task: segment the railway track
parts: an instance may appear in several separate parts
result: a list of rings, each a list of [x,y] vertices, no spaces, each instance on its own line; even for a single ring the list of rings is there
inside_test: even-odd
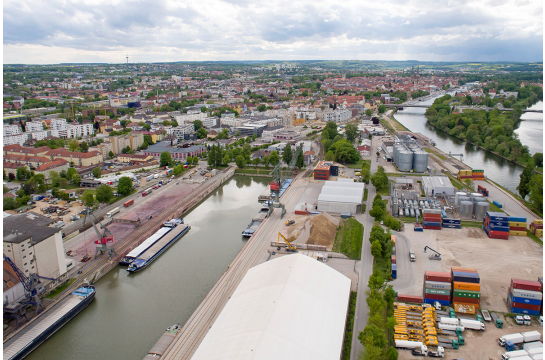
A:
[[[193,355],[221,311],[249,269],[262,262],[263,257],[268,255],[266,249],[270,246],[270,242],[279,230],[282,224],[281,213],[280,209],[275,209],[247,242],[191,316],[186,322],[182,330],[163,355],[163,359],[190,359]],[[308,179],[302,174],[292,184],[283,196],[286,208],[293,208],[305,189]]]
[[[75,278],[74,282],[56,296],[50,304],[46,307],[42,313],[21,326],[15,331],[4,338],[4,342],[8,340],[21,331],[47,311],[54,305],[77,289],[86,280],[97,280],[115,267],[123,257],[155,232],[162,226],[163,222],[174,217],[179,217],[184,213],[190,210],[219,186],[220,186],[234,174],[234,169],[228,168],[221,176],[199,188],[180,204],[176,204],[164,210],[158,215],[138,228],[114,246],[114,249],[118,255],[111,260],[104,254],[99,256],[97,259],[86,264],[80,269],[82,273]]]

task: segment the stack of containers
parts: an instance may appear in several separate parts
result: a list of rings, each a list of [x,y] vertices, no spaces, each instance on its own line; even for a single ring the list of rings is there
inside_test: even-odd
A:
[[[541,291],[543,295],[543,277],[538,277],[538,280],[536,280],[540,283],[542,291]],[[540,312],[541,315],[543,315],[543,296],[542,298]]]
[[[443,218],[442,221],[442,227],[445,228],[452,228],[459,229],[461,228],[461,224],[460,219],[455,219]]]
[[[423,209],[423,227],[424,229],[428,229],[441,230],[442,223],[441,220],[441,215],[442,211],[439,209]]]
[[[533,281],[517,279],[512,279],[510,287],[508,291],[507,302],[511,313],[534,315],[540,315],[542,301],[543,299],[543,287],[541,283],[537,281]]]
[[[452,282],[452,299],[454,310],[461,313],[474,314],[480,308],[480,277],[476,270],[471,268],[453,267],[451,268]]]
[[[527,218],[519,217],[509,216],[509,235],[516,236],[527,236]]]
[[[484,180],[484,170],[479,170],[473,169],[472,172],[472,176],[473,180]]]
[[[396,279],[397,277],[397,272],[396,255],[395,236],[396,235],[391,235],[392,246],[391,265],[391,275],[392,279]]]
[[[505,213],[499,212],[493,212],[487,211],[485,216],[483,220],[483,230],[485,231],[489,238],[500,239],[508,240],[509,236],[509,217]]]
[[[473,175],[472,170],[459,170],[457,178],[460,180],[469,179],[473,179]]]
[[[424,299],[424,303],[431,304],[437,301],[443,306],[450,306],[450,296],[452,285],[451,283],[452,279],[451,274],[443,272],[436,272],[426,271],[424,278],[424,287],[423,291]]]
[[[530,225],[530,230],[535,236],[539,237],[543,237],[543,220],[539,220],[535,219]]]

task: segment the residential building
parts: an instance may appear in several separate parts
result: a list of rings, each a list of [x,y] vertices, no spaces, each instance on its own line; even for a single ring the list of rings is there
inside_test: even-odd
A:
[[[94,129],[93,124],[78,124],[76,125],[72,124],[68,124],[66,129],[59,130],[59,137],[64,139],[71,138],[76,138],[95,134],[94,133]]]
[[[281,131],[273,134],[273,138],[276,140],[286,140],[290,141],[299,139],[301,137],[301,133],[296,131]]]
[[[3,139],[3,144],[4,146],[9,145],[22,145],[27,141],[28,137],[26,133],[22,134],[8,136],[4,136]]]
[[[53,160],[60,158],[72,163],[76,166],[89,166],[97,164],[103,161],[103,157],[101,153],[97,151],[89,151],[85,153],[77,152],[72,152],[67,150],[63,148],[57,149],[51,149],[45,154]]]
[[[67,171],[69,167],[68,161],[67,161],[63,159],[56,159],[52,161],[44,164],[43,164],[34,169],[35,174],[43,174],[46,181],[50,179],[50,171],[54,171],[58,173],[62,171]]]
[[[236,133],[240,133],[240,136],[251,136],[255,135],[259,137],[260,136],[262,135],[263,131],[266,127],[266,125],[264,124],[260,124],[246,123],[244,125],[232,128],[232,132]]]
[[[40,147],[36,148],[32,147],[24,147],[20,145],[15,144],[13,145],[8,145],[3,147],[4,156],[5,155],[14,154],[29,155],[40,156],[44,156],[47,152],[51,150],[49,147],[45,146]]]
[[[11,175],[12,173],[15,177],[17,168],[22,167],[23,167],[28,170],[29,170],[29,167],[27,165],[20,163],[15,163],[3,161],[3,169],[8,177],[10,173]]]
[[[43,123],[40,121],[31,121],[25,123],[25,128],[26,132],[32,132],[43,131]]]
[[[7,162],[23,164],[28,166],[34,168],[47,163],[51,161],[51,159],[47,157],[43,156],[30,155],[14,154],[4,155],[4,161]]]
[[[3,128],[3,137],[16,135],[22,134],[21,128],[17,125],[4,125]]]
[[[194,134],[195,133],[195,129],[194,124],[184,124],[186,125],[182,125],[172,128],[172,133],[178,140],[182,140],[189,139],[190,135]]]
[[[154,145],[149,146],[148,149],[142,151],[142,154],[147,155],[153,156],[155,159],[159,160],[162,152],[166,151],[170,153],[173,160],[178,161],[185,161],[188,156],[194,157],[199,155],[205,152],[206,148],[201,145],[193,145],[185,148],[179,147],[171,147],[169,143],[161,142]]]
[[[204,117],[206,118],[202,119],[203,126],[207,128],[211,128],[218,125],[219,123],[219,119],[216,117]]]
[[[121,154],[117,156],[117,161],[125,163],[129,163],[146,162],[153,161],[154,157],[150,155],[134,154]]]
[[[351,110],[343,109],[337,109],[331,112],[324,112],[323,115],[322,120],[325,122],[334,121],[332,122],[340,123],[348,121],[352,116],[352,112]]]

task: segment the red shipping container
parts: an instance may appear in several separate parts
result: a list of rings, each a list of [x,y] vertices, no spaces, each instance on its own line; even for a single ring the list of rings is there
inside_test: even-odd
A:
[[[477,270],[472,268],[456,267],[451,267],[451,272],[464,272],[477,273]]]
[[[442,227],[428,226],[423,226],[424,229],[435,230],[442,230]]]
[[[511,227],[510,226],[510,230],[515,231],[526,231],[526,227],[513,227],[515,226]]]
[[[512,301],[511,300],[510,306],[516,308],[529,310],[540,311],[541,307],[541,305],[533,305],[522,303],[516,303]]]
[[[392,255],[391,258],[391,262],[392,264],[396,264],[396,255]]]
[[[446,295],[430,294],[425,294],[425,298],[428,299],[441,300],[450,301],[450,295]]]
[[[397,301],[403,302],[416,303],[423,303],[423,299],[422,296],[408,295],[404,295],[398,294],[397,299]]]
[[[531,226],[532,227],[536,229],[543,229],[543,224],[536,224],[532,223]]]
[[[441,218],[441,214],[425,213],[423,215],[424,218],[428,217],[426,218]]]
[[[496,239],[508,240],[509,238],[509,236],[507,235],[494,235],[490,234],[489,237],[489,238]]]
[[[542,286],[538,281],[534,281],[518,279],[512,279],[511,282],[511,288],[525,290],[535,291],[542,292]]]
[[[453,303],[463,303],[474,304],[478,304],[480,303],[480,299],[469,298],[459,297],[453,297],[452,300]]]
[[[426,281],[430,281],[443,282],[451,283],[452,279],[451,274],[447,272],[438,272],[426,271],[425,274],[424,278]]]

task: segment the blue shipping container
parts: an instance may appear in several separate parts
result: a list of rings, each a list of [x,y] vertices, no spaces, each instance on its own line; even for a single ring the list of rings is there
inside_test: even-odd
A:
[[[493,204],[499,208],[500,208],[501,210],[502,206],[499,202],[495,201],[493,201]]]
[[[490,224],[489,229],[494,231],[505,232],[509,233],[510,230],[508,226],[499,226],[494,224]]]
[[[509,222],[505,221],[490,220],[489,223],[489,224],[491,228],[493,224],[494,227],[509,227]]]
[[[488,211],[487,213],[486,211],[486,216],[493,220],[508,221],[509,221],[509,216],[502,212],[492,212]]]
[[[426,226],[441,227],[441,222],[433,222],[429,221],[425,221],[424,220],[423,225]]]
[[[424,303],[428,304],[432,304],[437,301],[438,302],[443,306],[448,306],[450,305],[450,301],[448,300],[439,300],[427,298],[424,298]],[[430,294],[425,294],[428,295]]]
[[[532,305],[541,305],[542,301],[542,300],[533,299],[517,297],[512,297],[512,301],[516,303],[522,303]]]
[[[391,268],[393,272],[397,270],[397,264],[391,264]]]
[[[519,217],[509,216],[509,221],[512,222],[525,222],[525,223],[527,222],[527,218]]]
[[[443,228],[460,229],[461,229],[461,225],[459,224],[447,224],[443,223]]]
[[[460,224],[460,220],[458,219],[452,219],[444,218],[443,220],[443,224],[447,223],[450,224]]]
[[[516,308],[510,307],[510,311],[511,313],[522,314],[537,316],[541,315],[540,314],[540,311],[536,310],[531,310]]]
[[[392,276],[391,274],[392,278],[392,279],[396,279],[397,277],[397,276],[396,272],[392,272]]]
[[[486,227],[482,226],[482,228],[485,232],[488,236],[489,234],[489,229]]]

